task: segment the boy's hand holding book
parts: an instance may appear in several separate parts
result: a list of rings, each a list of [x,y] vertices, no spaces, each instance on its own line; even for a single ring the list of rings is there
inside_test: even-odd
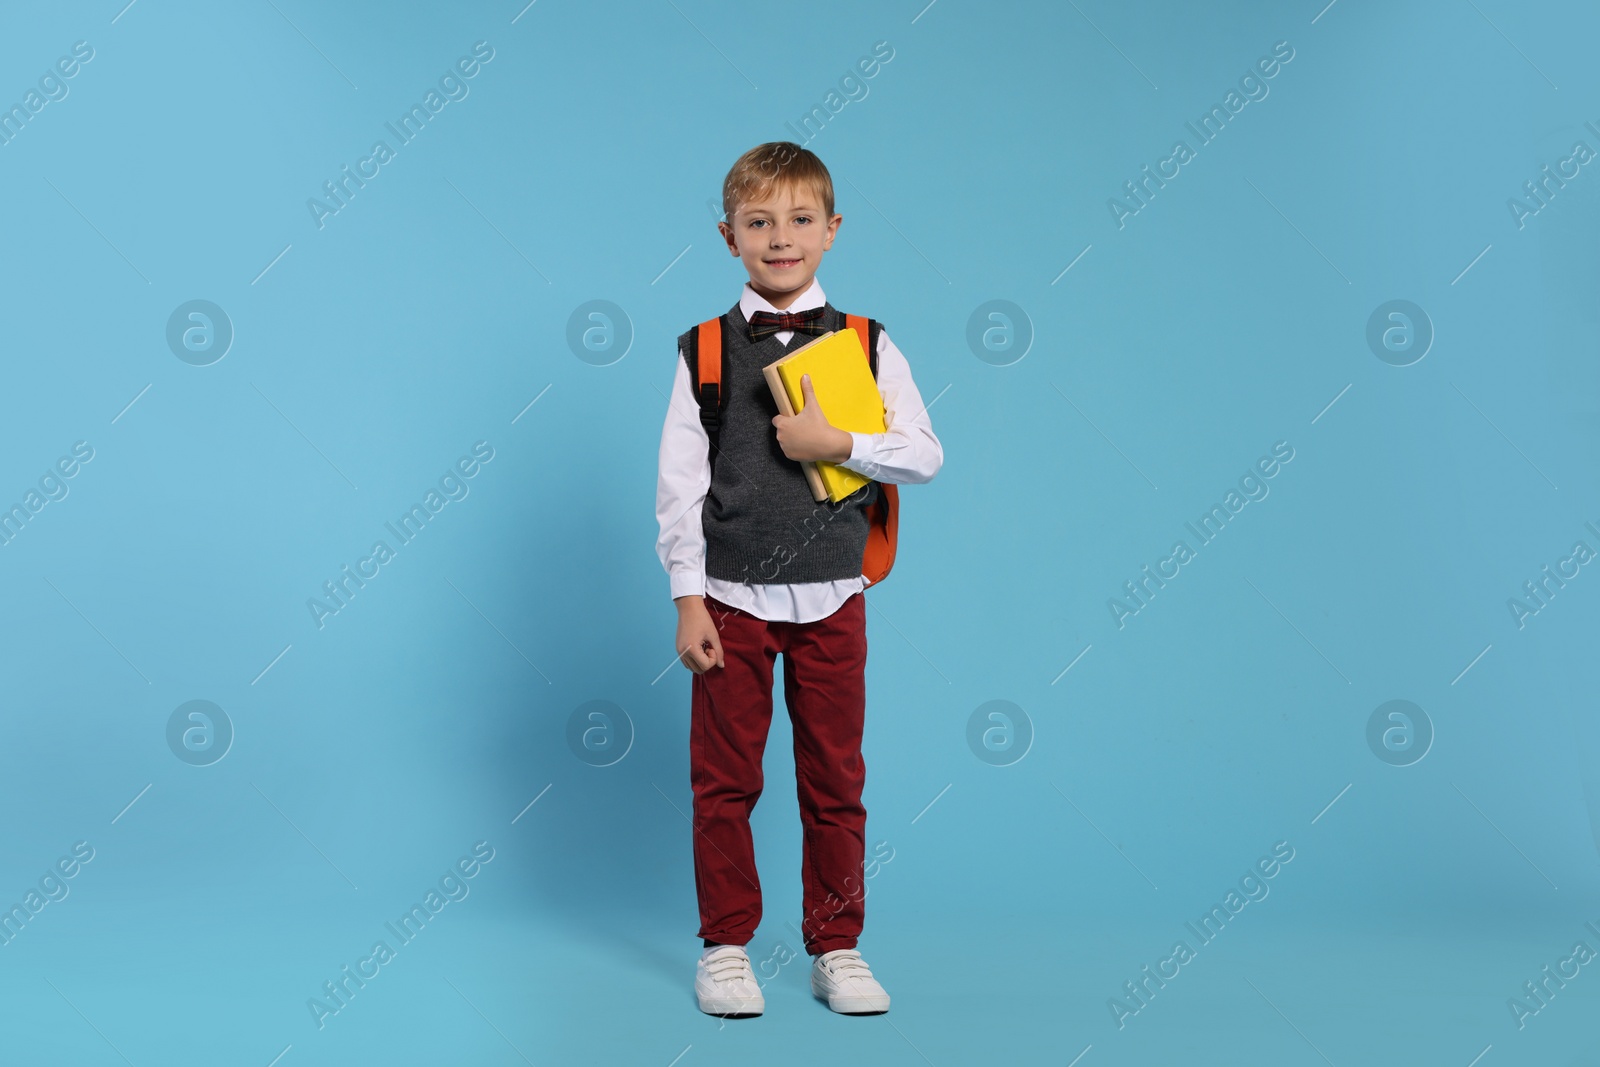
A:
[[[788,458],[799,461],[824,461],[838,463],[848,459],[853,449],[853,439],[849,432],[833,427],[828,421],[812,389],[809,373],[801,376],[801,386],[804,404],[801,411],[794,415],[777,414],[772,420],[780,447]]]
[[[815,501],[841,501],[872,480],[839,464],[848,459],[853,448],[851,432],[873,434],[886,432],[884,401],[872,373],[863,341],[853,327],[822,334],[762,369],[780,414],[771,419],[785,456],[800,463]],[[829,418],[820,405],[818,390],[828,397]]]

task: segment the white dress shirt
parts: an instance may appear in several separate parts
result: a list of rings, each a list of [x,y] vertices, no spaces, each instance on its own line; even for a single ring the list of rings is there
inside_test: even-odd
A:
[[[723,580],[706,576],[702,510],[711,480],[708,440],[692,389],[687,365],[680,348],[670,402],[661,437],[656,512],[660,530],[656,551],[669,577],[671,596],[707,595],[769,621],[811,622],[830,615],[850,596],[866,587],[865,575],[830,581],[762,584]],[[943,453],[905,358],[883,329],[879,329],[877,383],[884,400],[886,432],[878,434],[853,433],[850,457],[838,464],[876,481],[900,484],[929,482],[942,466]],[[780,312],[745,282],[738,306],[747,321],[757,311]],[[824,305],[824,292],[814,277],[810,287],[783,311],[793,313]],[[796,331],[787,330],[774,335],[786,348]]]

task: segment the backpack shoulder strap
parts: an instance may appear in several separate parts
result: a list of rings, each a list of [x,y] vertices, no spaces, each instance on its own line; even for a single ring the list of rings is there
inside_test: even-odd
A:
[[[871,373],[877,378],[877,345],[882,323],[867,317],[845,313],[846,327],[855,330],[859,337],[868,360]]]
[[[719,448],[719,434],[722,413],[725,403],[722,390],[723,316],[700,323],[688,333],[688,359],[691,375],[691,383],[699,408],[701,422],[706,431],[710,445],[710,457],[713,464]]]

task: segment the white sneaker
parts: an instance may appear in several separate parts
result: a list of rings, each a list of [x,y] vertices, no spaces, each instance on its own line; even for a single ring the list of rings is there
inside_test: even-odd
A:
[[[826,1001],[831,1010],[845,1014],[877,1014],[889,1011],[890,997],[876,980],[855,948],[834,950],[815,957],[811,975],[811,987],[814,995]]]
[[[723,1015],[761,1015],[764,1010],[764,997],[752,971],[745,948],[734,945],[717,945],[704,950],[697,964],[695,988],[700,1010],[708,1014]]]

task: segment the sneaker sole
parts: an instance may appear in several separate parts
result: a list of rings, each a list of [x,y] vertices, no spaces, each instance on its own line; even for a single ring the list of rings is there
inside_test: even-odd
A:
[[[832,1011],[842,1014],[861,1015],[872,1015],[888,1013],[891,998],[886,994],[882,996],[859,996],[829,995],[820,990],[814,982],[811,989],[816,998],[823,1000]]]
[[[764,1000],[754,1000],[739,998],[730,998],[724,999],[697,997],[698,1006],[703,1013],[725,1017],[752,1017],[764,1014]]]

